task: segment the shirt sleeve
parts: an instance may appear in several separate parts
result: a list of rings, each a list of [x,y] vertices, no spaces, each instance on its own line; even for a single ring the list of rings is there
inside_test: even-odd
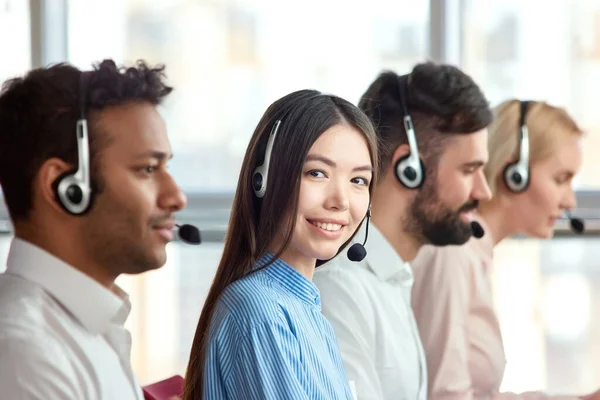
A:
[[[218,400],[219,399],[308,399],[304,386],[310,378],[303,367],[297,340],[282,316],[274,321],[258,321],[248,330],[242,331],[230,315],[222,320],[214,337],[209,344],[205,366],[204,391],[205,398]]]
[[[361,400],[379,400],[384,398],[374,358],[376,354],[374,327],[373,319],[368,312],[370,302],[358,278],[345,274],[341,274],[335,271],[325,271],[315,274],[314,280],[320,290],[322,312],[332,326],[338,341],[348,379],[354,382],[357,398]]]
[[[60,353],[36,343],[4,339],[0,339],[0,398],[15,400],[75,400],[83,398],[74,387],[75,377],[69,375],[70,368]]]
[[[468,266],[462,264],[470,262],[451,247],[441,247],[427,246],[422,248],[417,257],[412,263],[415,273],[415,285],[413,289],[412,303],[426,357],[428,369],[428,398],[433,400],[448,399],[473,399],[473,394],[468,355],[468,333],[467,328],[471,291],[471,286]]]

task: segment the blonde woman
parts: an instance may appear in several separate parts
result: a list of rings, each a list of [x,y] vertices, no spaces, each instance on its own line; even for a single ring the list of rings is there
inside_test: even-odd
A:
[[[489,160],[484,170],[493,195],[491,200],[481,204],[475,217],[486,231],[482,239],[471,238],[465,245],[440,247],[424,246],[412,264],[415,280],[412,296],[412,303],[427,359],[429,399],[485,399],[514,397],[531,399],[548,397],[540,391],[520,394],[499,393],[506,361],[500,329],[493,308],[488,273],[491,266],[494,247],[504,239],[514,234],[524,234],[538,238],[552,238],[554,225],[562,213],[577,206],[572,181],[582,162],[581,130],[576,123],[564,110],[542,102],[522,102],[518,100],[509,100],[494,108],[495,119],[489,128]]]

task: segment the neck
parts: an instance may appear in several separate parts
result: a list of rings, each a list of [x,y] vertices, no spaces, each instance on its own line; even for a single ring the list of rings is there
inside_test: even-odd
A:
[[[300,259],[297,257],[290,257],[289,255],[283,254],[280,258],[292,267],[309,280],[312,281],[315,269],[316,259],[312,258],[304,258]]]
[[[309,280],[312,281],[314,273],[316,266],[316,259],[308,257],[302,254],[289,247],[284,251],[280,258],[281,259]],[[269,251],[273,254],[277,253],[271,248]]]
[[[499,243],[507,237],[514,234],[518,233],[512,223],[512,219],[509,216],[510,212],[498,202],[493,200],[489,202],[482,203],[479,208],[478,213],[481,217],[486,225],[486,235],[491,234],[494,246]]]
[[[377,188],[373,196],[372,207],[372,217],[371,221],[392,246],[403,261],[410,262],[415,258],[423,242],[403,229],[402,217],[398,213],[403,213],[407,206],[406,199],[391,198],[386,192],[385,187],[382,186],[380,191]]]
[[[56,226],[60,224],[52,224],[34,225],[33,223],[23,224],[15,223],[15,237],[31,243],[51,254],[65,263],[81,272],[111,291],[117,276],[101,266],[90,260],[85,251],[85,247],[79,242],[79,235],[73,234],[66,232],[57,232]],[[53,234],[46,234],[49,232]]]

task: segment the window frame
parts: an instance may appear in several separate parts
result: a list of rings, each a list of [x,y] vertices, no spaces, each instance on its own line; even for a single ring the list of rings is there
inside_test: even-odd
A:
[[[68,59],[68,0],[30,0],[31,38],[31,52],[32,68],[66,60]],[[462,14],[468,0],[429,0],[430,4],[428,52],[430,60],[462,66]],[[178,222],[195,224],[201,229],[203,242],[222,242],[227,228],[234,192],[205,193],[198,191],[190,191],[186,193],[189,205],[177,215]],[[571,214],[586,220],[586,236],[600,236],[600,190],[577,190],[576,194],[578,206]],[[0,202],[0,234],[12,234],[12,227],[4,201]],[[556,236],[574,236],[569,227],[568,219],[560,218],[556,228]],[[4,197],[0,193],[0,200]]]

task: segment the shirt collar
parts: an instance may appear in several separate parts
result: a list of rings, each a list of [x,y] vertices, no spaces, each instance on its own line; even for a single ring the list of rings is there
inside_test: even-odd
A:
[[[368,239],[365,245],[367,252],[365,260],[366,264],[379,279],[383,281],[397,282],[408,285],[412,285],[414,280],[413,272],[409,264],[402,260],[396,251],[374,224],[370,222]],[[360,230],[354,238],[364,239],[366,224],[362,225]]]
[[[117,286],[113,285],[113,291],[106,288],[93,279],[37,246],[33,244],[18,238],[14,238],[9,250],[6,273],[19,276],[40,286],[64,307],[89,331],[94,334],[102,334],[108,329],[111,323],[123,325],[129,314],[131,306],[127,294]]]
[[[320,293],[314,283],[309,280],[295,269],[284,261],[279,258],[266,268],[267,274],[287,290],[300,299],[320,308]],[[269,262],[274,255],[272,253],[268,253],[258,261],[257,266],[262,266]]]

